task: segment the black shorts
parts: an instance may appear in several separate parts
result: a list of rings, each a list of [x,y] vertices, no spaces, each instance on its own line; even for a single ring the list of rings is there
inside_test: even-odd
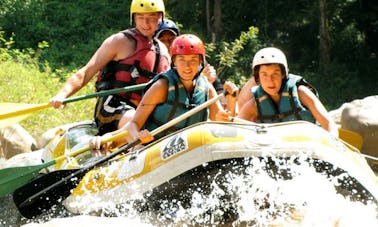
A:
[[[136,107],[123,98],[119,96],[113,95],[108,95],[110,96],[99,97],[97,100],[95,111],[94,119],[98,129],[98,135],[102,135],[108,132],[114,131],[118,129],[118,125],[120,120],[125,113],[130,110],[135,110]]]

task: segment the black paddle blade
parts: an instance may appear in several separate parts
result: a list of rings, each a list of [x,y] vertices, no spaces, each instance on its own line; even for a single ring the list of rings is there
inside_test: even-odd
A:
[[[13,194],[13,200],[20,213],[27,218],[32,218],[47,211],[53,206],[61,202],[71,194],[71,190],[75,188],[88,171],[110,160],[116,156],[139,144],[139,139],[129,144],[125,145],[116,151],[107,156],[102,157],[98,160],[79,169],[65,170],[60,170],[45,174],[17,189]]]
[[[16,206],[19,211],[24,217],[28,218],[32,218],[45,212],[49,210],[53,206],[61,202],[71,194],[71,190],[75,188],[85,174],[84,172],[73,177],[67,180],[62,183],[62,179],[66,178],[73,174],[77,174],[77,169],[70,170],[60,170],[48,173],[40,176],[26,184],[15,190],[13,194],[13,199]],[[59,184],[55,186],[54,184],[59,182]]]

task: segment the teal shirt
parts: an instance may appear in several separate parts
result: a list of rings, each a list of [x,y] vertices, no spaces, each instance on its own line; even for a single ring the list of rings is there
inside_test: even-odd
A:
[[[264,91],[261,85],[252,88],[251,90],[252,94],[255,98],[257,106],[258,116],[258,122],[263,123],[284,122],[286,121],[303,120],[315,123],[315,119],[310,111],[305,107],[301,103],[299,99],[298,94],[297,85],[303,85],[307,86],[317,94],[316,90],[301,77],[293,74],[289,74],[288,78],[284,84],[281,90],[281,97],[277,106],[269,95]]]
[[[196,83],[192,94],[188,94],[184,86],[180,80],[175,69],[171,69],[156,76],[155,76],[151,83],[152,84],[160,79],[164,79],[168,80],[168,93],[167,98],[164,103],[158,104],[149,117],[144,127],[150,131],[151,131],[197,106],[206,102],[208,98],[209,86],[207,79],[203,76],[198,76],[196,79]],[[199,122],[205,121],[208,119],[209,113],[208,109],[206,108],[176,124],[176,125],[158,135],[158,137],[161,137],[175,131]]]

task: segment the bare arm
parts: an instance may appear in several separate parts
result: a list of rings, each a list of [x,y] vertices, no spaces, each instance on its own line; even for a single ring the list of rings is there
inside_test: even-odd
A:
[[[251,121],[256,122],[257,116],[257,106],[254,98],[252,98],[248,101],[242,106],[240,111],[238,115],[239,118]]]
[[[227,106],[228,110],[224,110],[223,106],[219,100],[213,104],[209,106],[210,112],[209,120],[229,121],[229,117],[231,116],[235,116],[237,111],[237,100],[239,89],[234,83],[227,81],[224,83],[224,90],[228,92],[227,99]],[[214,87],[210,85],[209,96],[210,99],[217,96],[218,95]]]
[[[129,136],[127,139],[129,143],[139,138],[144,139],[139,136],[140,130],[146,122],[151,113],[152,113],[158,104],[164,103],[167,97],[168,93],[168,81],[165,79],[160,79],[151,86],[143,96],[141,101],[136,110],[136,112],[132,120],[125,126],[125,130],[129,130]],[[150,141],[143,141],[142,139],[142,143],[148,142]]]
[[[226,81],[224,85],[224,90],[228,92],[228,95],[226,96],[227,100],[227,110],[230,111],[231,115],[232,116],[236,116],[239,109],[237,103],[238,98],[239,94],[239,90],[236,85],[230,82]]]
[[[117,33],[107,38],[91,58],[85,66],[80,69],[69,78],[68,79],[65,85],[60,92],[51,99],[50,102],[55,108],[61,106],[63,99],[65,99],[76,93],[78,91],[90,81],[106,64],[112,60],[118,60],[126,57],[130,55],[134,50],[135,43],[121,33]]]
[[[209,110],[210,114],[209,115],[209,119],[214,121],[216,120],[216,116],[219,111],[223,110],[223,108],[220,102],[221,101],[217,101],[209,106]],[[209,99],[211,99],[217,96],[218,95],[214,87],[213,86],[209,86]]]
[[[333,135],[337,137],[338,135],[338,129],[336,124],[335,124],[330,116],[324,106],[315,94],[309,89],[305,86],[302,85],[298,87],[298,95],[301,102],[304,106],[308,108],[315,118],[317,122],[319,122],[322,127]]]
[[[251,77],[246,84],[245,84],[240,92],[238,99],[238,106],[240,110],[244,105],[246,103],[251,99],[252,99],[251,89],[252,87],[257,85],[254,79],[254,77]]]

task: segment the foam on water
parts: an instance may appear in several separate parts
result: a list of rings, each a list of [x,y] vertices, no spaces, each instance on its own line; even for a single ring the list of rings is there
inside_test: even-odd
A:
[[[243,165],[230,164],[230,171],[220,171],[208,178],[210,187],[205,193],[197,183],[188,192],[188,201],[181,201],[180,198],[174,199],[168,197],[157,201],[158,205],[157,210],[146,209],[151,201],[147,201],[154,192],[147,193],[144,198],[135,198],[124,204],[112,204],[110,199],[108,204],[103,204],[104,209],[96,213],[77,215],[71,214],[62,207],[56,207],[49,212],[33,220],[27,220],[19,215],[9,196],[1,199],[0,218],[2,226],[46,226],[50,224],[54,226],[100,226],[104,223],[110,226],[120,226],[125,224],[141,226],[158,225],[172,225],[176,224],[187,225],[214,225],[227,224],[235,226],[245,225],[250,226],[371,226],[378,226],[377,213],[377,200],[362,198],[363,201],[357,201],[358,195],[358,187],[352,187],[355,183],[350,180],[347,173],[335,171],[337,174],[333,176],[325,172],[320,172],[314,168],[315,164],[305,159],[262,159],[245,159]],[[340,195],[340,187],[343,187],[347,185],[349,192],[344,195]],[[334,167],[330,166],[328,170],[332,172]],[[92,203],[96,201],[85,201]],[[96,215],[96,217],[87,215]]]

